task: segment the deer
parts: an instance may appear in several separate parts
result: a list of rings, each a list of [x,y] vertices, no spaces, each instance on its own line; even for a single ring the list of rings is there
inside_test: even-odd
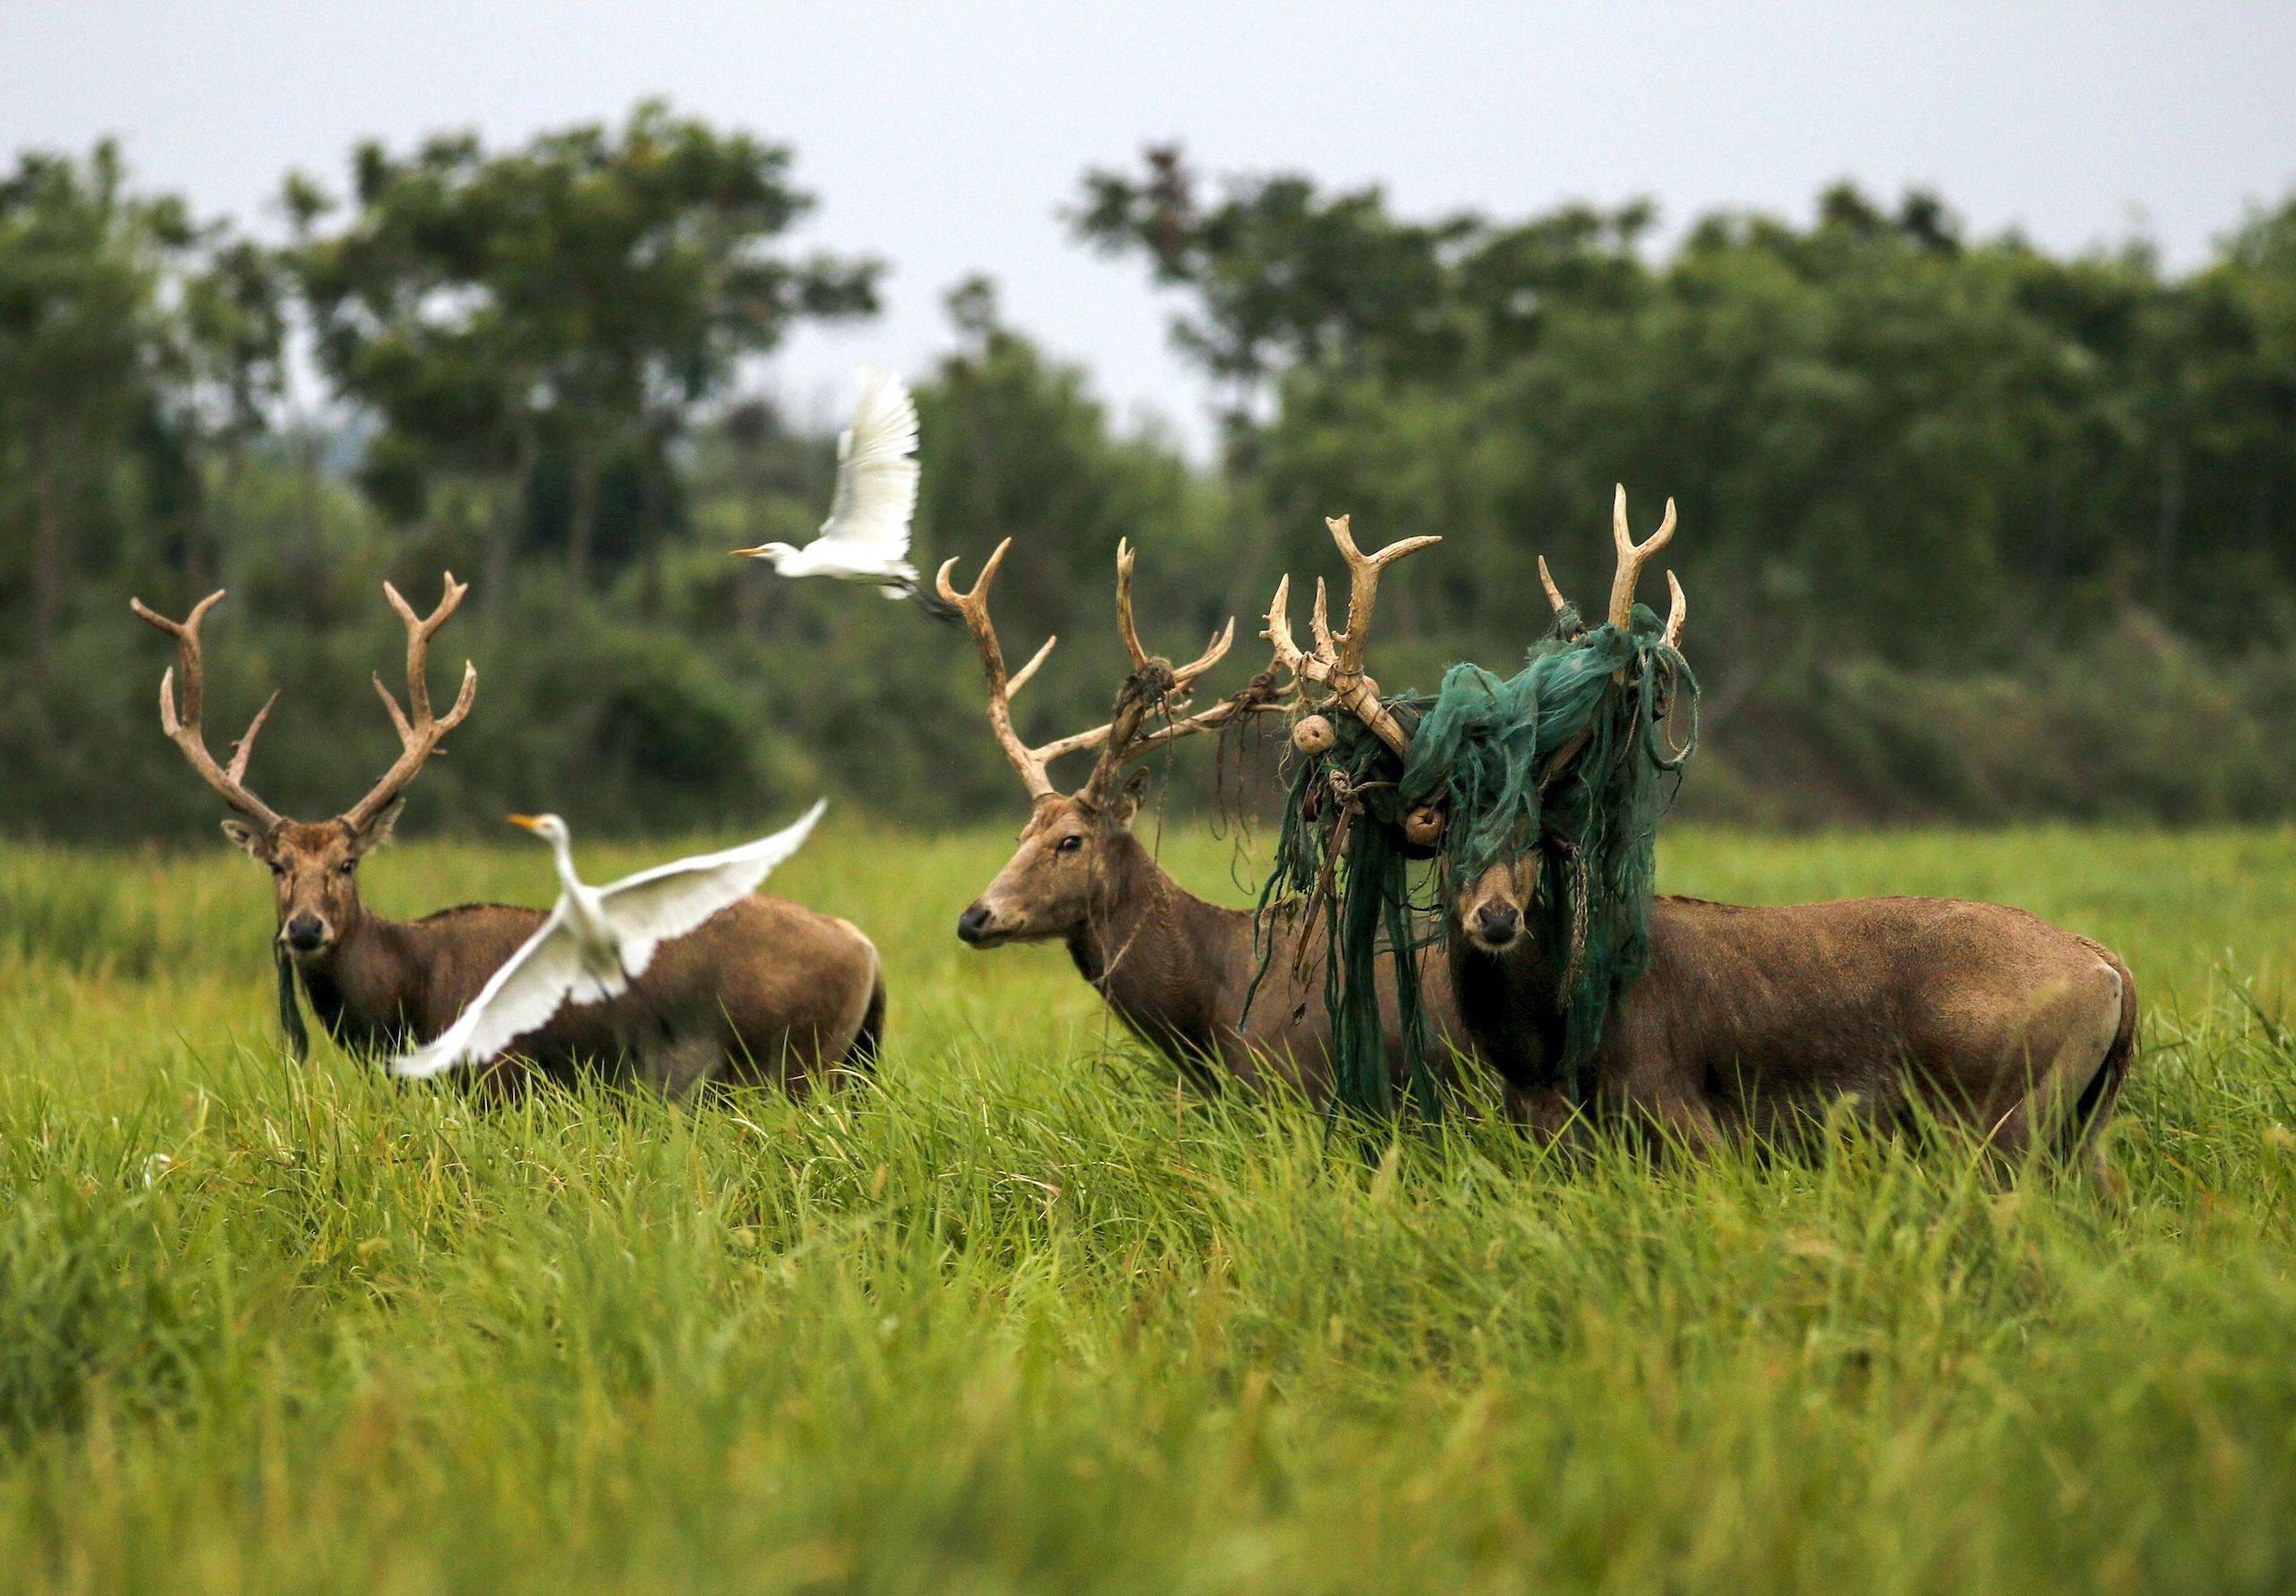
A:
[[[436,1037],[544,919],[544,910],[491,903],[463,904],[409,922],[387,918],[362,905],[357,878],[363,860],[391,836],[408,785],[472,709],[478,671],[466,661],[457,699],[443,716],[434,713],[427,678],[430,643],[468,591],[448,572],[439,604],[423,617],[387,581],[382,592],[407,631],[404,708],[377,675],[373,682],[402,743],[399,755],[369,793],[334,819],[300,822],[274,811],[246,783],[255,741],[280,696],[270,695],[223,765],[209,750],[202,726],[205,667],[200,627],[225,594],[213,592],[178,622],[131,600],[135,613],[175,641],[178,663],[161,678],[161,728],[198,776],[239,817],[222,822],[228,839],[272,872],[275,911],[274,956],[280,1019],[298,1063],[309,1050],[297,988],[338,1045],[357,1057],[384,1057]],[[512,1089],[536,1073],[564,1081],[592,1071],[683,1097],[710,1084],[778,1083],[796,1093],[835,1069],[873,1064],[884,1028],[884,982],[875,947],[849,923],[780,898],[756,893],[665,948],[621,999],[564,1008],[548,1026],[474,1076]]]
[[[1285,707],[1293,690],[1279,685],[1281,661],[1247,687],[1201,709],[1190,709],[1195,685],[1233,646],[1232,617],[1196,659],[1178,666],[1144,651],[1131,601],[1135,552],[1118,542],[1115,617],[1131,667],[1109,723],[1031,747],[1015,731],[1011,703],[1049,655],[1058,638],[1050,636],[1021,669],[1009,674],[988,605],[989,592],[1012,541],[997,544],[967,592],[953,585],[954,558],[939,568],[935,588],[968,627],[983,666],[991,733],[1027,793],[1031,811],[1008,861],[957,920],[957,937],[973,950],[1057,941],[1118,1020],[1173,1063],[1199,1090],[1294,1093],[1319,1109],[1331,1104],[1330,1023],[1318,970],[1323,926],[1296,911],[1259,928],[1253,912],[1215,906],[1181,888],[1132,831],[1149,774],[1137,762],[1179,739]],[[1432,1058],[1458,1035],[1442,962],[1428,958],[1421,975]],[[1387,1054],[1401,1082],[1401,1013],[1390,974],[1379,991]],[[1049,775],[1056,759],[1097,749],[1097,759],[1082,786],[1064,793]],[[1367,612],[1384,559],[1353,553],[1350,561]]]
[[[1559,1079],[1562,996],[1570,932],[1560,894],[1546,889],[1566,868],[1555,838],[1541,836],[1448,891],[1446,957],[1460,1020],[1476,1054],[1501,1078],[1513,1115],[1551,1137],[1588,1125],[1625,1125],[1653,1145],[1701,1154],[1731,1140],[1787,1142],[1844,1109],[1880,1126],[1909,1132],[1935,1123],[1973,1131],[2007,1168],[2036,1157],[2082,1166],[2107,1190],[2114,1184],[2099,1138],[2135,1057],[2139,1011],[2135,980],[2113,951],[2013,906],[1931,898],[1884,897],[1760,907],[1660,895],[1653,903],[1647,970],[1615,999],[1578,1101]],[[1617,557],[1606,623],[1630,626],[1641,570],[1674,533],[1673,502],[1649,539],[1632,538],[1622,486],[1613,500],[1613,533]],[[1670,571],[1666,642],[1680,639],[1689,610],[1682,586]],[[1561,626],[1575,615],[1541,559],[1541,582]],[[1542,781],[1567,780],[1582,741],[1557,750]],[[1363,714],[1362,700],[1334,698],[1343,709]]]

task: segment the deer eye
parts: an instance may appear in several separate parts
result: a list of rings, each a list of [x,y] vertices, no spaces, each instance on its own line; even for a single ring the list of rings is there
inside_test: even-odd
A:
[[[282,863],[275,861],[269,861],[266,865],[270,872],[274,877],[283,877],[286,873],[285,866]]]
[[[1066,854],[1074,852],[1081,848],[1083,839],[1081,834],[1070,834],[1061,837],[1055,845],[1056,853]]]
[[[357,860],[345,860],[337,866],[338,873],[346,876],[352,874],[357,867]]]

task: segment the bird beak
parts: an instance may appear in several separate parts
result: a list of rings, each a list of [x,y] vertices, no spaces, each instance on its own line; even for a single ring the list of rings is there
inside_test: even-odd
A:
[[[762,558],[766,552],[763,546],[751,548],[738,549],[731,551],[732,555],[759,558]]]
[[[538,828],[539,822],[536,817],[522,814],[511,814],[506,818],[510,823],[531,831]]]

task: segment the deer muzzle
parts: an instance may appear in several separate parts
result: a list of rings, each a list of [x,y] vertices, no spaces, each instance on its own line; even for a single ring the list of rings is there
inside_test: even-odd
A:
[[[280,939],[291,952],[300,955],[316,953],[326,948],[333,941],[331,929],[324,919],[314,914],[305,911],[293,914],[281,928]]]
[[[1011,934],[1009,928],[1000,925],[994,911],[984,902],[977,900],[961,914],[956,929],[958,939],[970,947],[987,948],[1008,939]]]

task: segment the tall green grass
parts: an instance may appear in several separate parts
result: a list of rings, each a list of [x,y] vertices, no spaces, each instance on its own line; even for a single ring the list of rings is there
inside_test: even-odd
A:
[[[1755,901],[1892,889],[2019,902],[2123,951],[2147,1000],[2146,1045],[2111,1142],[2129,1190],[2117,1207],[2076,1183],[2002,1185],[1969,1156],[1843,1135],[1821,1158],[1650,1168],[1615,1149],[1565,1160],[1464,1119],[1381,1148],[1334,1147],[1297,1106],[1197,1101],[1115,1029],[1057,950],[962,950],[951,923],[1005,851],[999,835],[907,837],[849,827],[829,830],[774,884],[862,923],[888,958],[892,1032],[876,1080],[799,1106],[764,1094],[698,1109],[584,1093],[483,1110],[449,1091],[396,1089],[323,1044],[300,1070],[280,1056],[268,1009],[268,884],[239,858],[9,851],[0,872],[0,1584],[28,1590],[1647,1591],[2285,1590],[2296,1576],[2296,1037],[2277,1022],[2296,938],[2296,835],[1936,834],[1793,841],[1681,829],[1660,861],[1667,889]],[[421,845],[376,857],[368,896],[397,914],[474,897],[547,898],[541,850]],[[1240,901],[1221,846],[1169,837],[1165,854],[1189,884]],[[584,849],[595,875],[638,856]]]

